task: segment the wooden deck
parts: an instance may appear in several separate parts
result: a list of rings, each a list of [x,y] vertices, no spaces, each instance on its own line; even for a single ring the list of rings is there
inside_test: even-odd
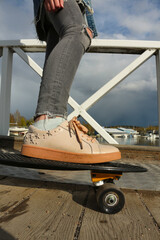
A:
[[[160,191],[141,191],[122,189],[125,195],[126,201],[124,209],[120,213],[113,215],[107,215],[99,212],[97,206],[94,192],[92,187],[82,185],[66,184],[51,182],[16,178],[10,177],[0,176],[0,240],[11,240],[16,239],[25,240],[40,239],[45,240],[49,239],[66,240],[105,240],[110,240],[114,239],[119,240],[160,240]]]

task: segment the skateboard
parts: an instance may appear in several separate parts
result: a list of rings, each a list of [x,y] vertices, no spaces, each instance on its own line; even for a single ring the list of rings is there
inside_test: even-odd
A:
[[[107,214],[113,214],[117,213],[123,209],[125,203],[125,199],[124,195],[120,189],[116,187],[114,181],[119,180],[123,173],[129,173],[147,172],[147,169],[140,166],[128,164],[121,163],[115,161],[97,164],[82,164],[62,162],[51,160],[47,160],[36,158],[27,157],[22,155],[18,153],[14,154],[6,153],[0,153],[0,164],[8,165],[12,166],[30,168],[40,169],[57,170],[62,170],[66,171],[69,170],[76,171],[80,171],[89,170],[91,174],[91,178],[95,192],[98,206],[100,211]]]

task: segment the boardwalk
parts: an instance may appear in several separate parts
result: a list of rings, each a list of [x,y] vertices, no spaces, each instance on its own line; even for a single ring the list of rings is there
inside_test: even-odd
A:
[[[75,239],[109,240],[116,239],[120,240],[124,239],[129,240],[160,240],[160,180],[158,183],[160,166],[156,164],[147,164],[148,168],[153,172],[148,175],[145,174],[136,178],[135,175],[129,176],[123,176],[122,181],[118,183],[122,188],[125,195],[126,201],[124,209],[120,213],[113,215],[107,215],[99,212],[97,206],[95,194],[91,186],[88,185],[90,180],[88,172],[81,173],[44,171],[45,170],[23,169],[0,165],[0,240],[17,239],[23,240],[42,239],[77,240]],[[74,183],[76,177],[78,185]],[[130,185],[130,189],[125,188]],[[141,190],[144,185],[145,190]]]

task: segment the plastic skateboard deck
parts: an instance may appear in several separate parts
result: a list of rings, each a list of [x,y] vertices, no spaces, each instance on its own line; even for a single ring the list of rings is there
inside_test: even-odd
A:
[[[101,211],[108,214],[113,214],[119,212],[123,208],[125,201],[124,195],[121,190],[116,187],[113,180],[119,180],[123,173],[128,172],[137,172],[135,173],[141,172],[145,172],[148,170],[140,166],[120,163],[115,161],[97,164],[78,164],[74,163],[60,162],[52,160],[47,160],[35,158],[25,157],[20,154],[0,153],[0,164],[8,165],[12,166],[30,168],[42,169],[57,170],[71,170],[76,171],[83,170],[90,170],[91,174],[91,177],[96,195],[97,201],[98,206]]]
[[[140,166],[133,165],[120,163],[115,161],[97,164],[79,164],[75,163],[61,162],[52,160],[48,160],[36,158],[32,158],[24,156],[20,154],[1,153],[0,156],[0,164],[23,167],[30,168],[46,169],[53,170],[81,170],[94,170],[100,172],[112,172],[110,171],[117,172],[144,172],[148,171],[144,168]]]

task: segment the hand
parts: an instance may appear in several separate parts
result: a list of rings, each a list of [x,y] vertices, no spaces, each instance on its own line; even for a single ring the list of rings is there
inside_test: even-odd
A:
[[[44,5],[46,10],[49,11],[54,11],[54,12],[64,7],[64,0],[44,0]]]

